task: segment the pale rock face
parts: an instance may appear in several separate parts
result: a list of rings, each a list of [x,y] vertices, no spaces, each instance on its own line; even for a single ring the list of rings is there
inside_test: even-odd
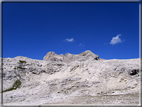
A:
[[[58,55],[53,52],[47,53],[43,60],[36,60],[25,57],[20,56],[13,58],[3,58],[3,75],[3,91],[3,103],[9,105],[13,104],[16,105],[16,104],[23,105],[21,104],[28,105],[26,104],[36,105],[49,104],[67,102],[67,104],[71,104],[71,103],[75,102],[75,98],[87,96],[97,97],[106,96],[122,95],[140,93],[140,70],[141,72],[140,65],[140,59],[118,60],[119,59],[107,60],[101,60],[98,55],[93,54],[91,51],[86,51],[78,55],[73,55],[68,53],[64,55]],[[111,102],[106,102],[106,104],[114,104],[119,102],[113,101]],[[136,104],[141,103],[138,101],[131,104]],[[84,99],[81,103],[82,104],[84,103]],[[98,104],[97,101],[93,103]],[[138,97],[135,98],[139,99]],[[123,103],[118,103],[121,104]]]
[[[55,52],[48,52],[44,58],[42,59],[44,60],[57,61],[62,61],[63,59],[63,55],[62,54],[60,55],[55,54]]]
[[[47,56],[44,56],[43,60],[47,60],[48,62],[48,60],[55,61],[60,61],[67,62],[76,61],[74,60],[82,61],[86,60],[90,58],[92,59],[99,60],[99,56],[97,55],[96,55],[89,50],[86,51],[77,55],[68,53],[65,54],[65,57],[63,54],[59,55],[58,55],[53,52],[49,52],[45,55]]]

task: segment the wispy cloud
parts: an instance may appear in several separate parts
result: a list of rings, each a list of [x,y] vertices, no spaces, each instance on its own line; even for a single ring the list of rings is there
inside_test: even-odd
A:
[[[81,43],[80,42],[79,46],[83,47],[85,46]]]
[[[65,41],[69,42],[73,42],[75,40],[72,38],[68,39],[68,37]]]
[[[122,35],[120,34],[119,34],[115,37],[113,37],[110,43],[110,44],[114,45],[118,43],[121,43],[123,41],[118,37]]]

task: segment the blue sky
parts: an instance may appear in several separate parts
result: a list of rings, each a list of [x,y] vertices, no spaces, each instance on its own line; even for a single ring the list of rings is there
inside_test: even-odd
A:
[[[91,50],[93,53],[98,54],[100,58],[107,59],[126,59],[139,58],[139,3],[3,3],[3,54],[4,58],[10,57],[12,58],[18,56],[23,56],[31,58],[36,59],[42,60],[48,51],[53,51],[58,54],[67,54],[65,53],[77,54],[81,53],[87,50]]]

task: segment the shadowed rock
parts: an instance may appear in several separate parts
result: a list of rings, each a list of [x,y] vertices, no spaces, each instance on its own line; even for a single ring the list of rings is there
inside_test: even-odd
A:
[[[139,69],[134,69],[130,71],[129,72],[130,75],[135,75],[139,73]]]

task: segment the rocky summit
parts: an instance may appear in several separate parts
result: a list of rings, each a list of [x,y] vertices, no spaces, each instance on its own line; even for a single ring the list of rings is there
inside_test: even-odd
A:
[[[78,104],[111,105],[140,105],[140,82],[141,84],[140,77],[140,58],[134,59],[127,59],[123,60],[115,59],[108,60],[102,59],[97,55],[88,50],[84,52],[77,55],[68,53],[59,55],[54,52],[49,52],[44,56],[43,60],[39,60],[31,59],[26,57],[18,56],[14,58],[3,58],[1,64],[2,62],[3,73],[1,73],[3,81],[3,88],[1,92],[3,95],[3,105],[37,105],[60,104],[62,105],[67,104]]]
[[[50,61],[48,60],[52,61],[65,62],[67,63],[73,61],[77,61],[75,60],[80,61],[84,61],[91,58],[91,59],[98,60],[99,60],[99,56],[93,53],[89,50],[88,50],[84,52],[79,54],[79,55],[72,54],[68,53],[65,54],[65,57],[63,54],[59,55],[58,55],[54,52],[49,52],[45,55],[47,56],[44,56],[43,60]]]

